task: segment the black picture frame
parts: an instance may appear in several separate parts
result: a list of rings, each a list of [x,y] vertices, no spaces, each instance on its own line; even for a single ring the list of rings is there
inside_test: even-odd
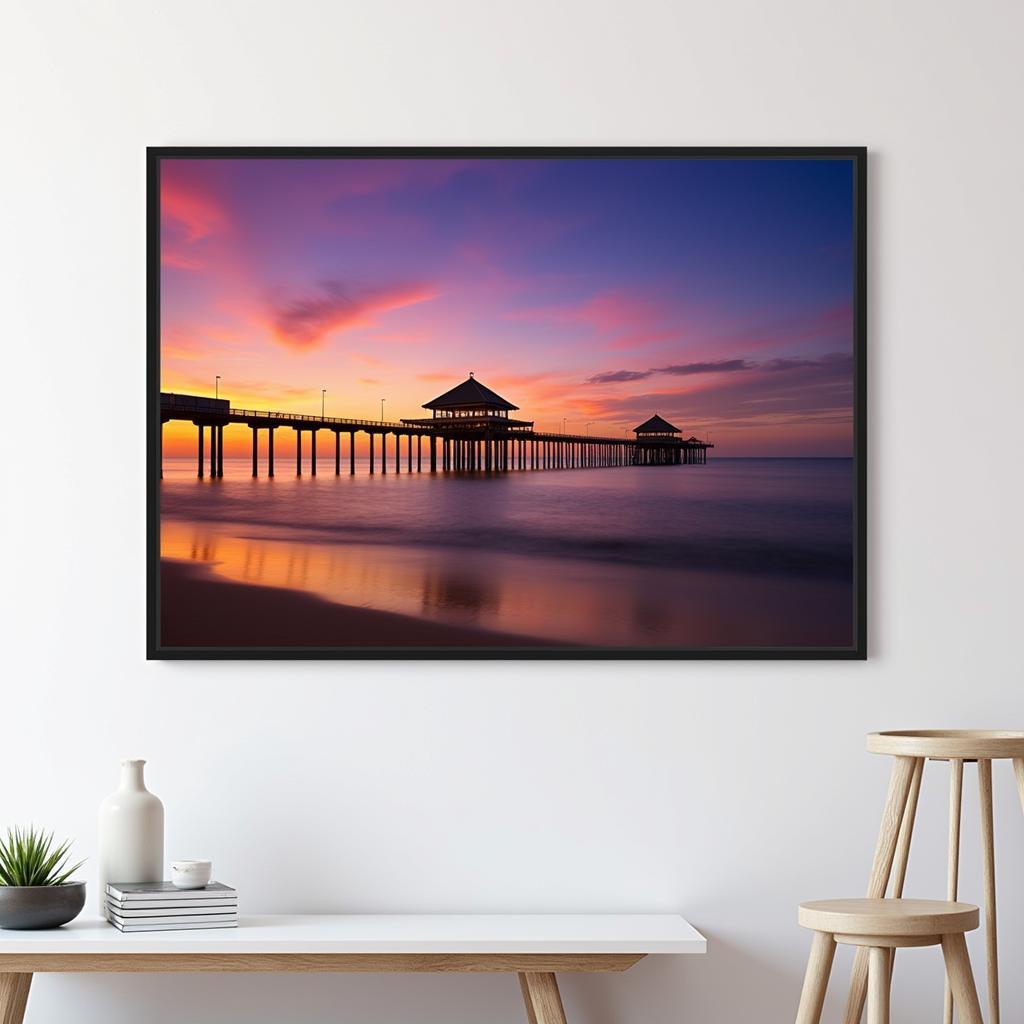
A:
[[[146,655],[148,660],[334,660],[494,660],[865,660],[867,653],[867,148],[863,146],[719,147],[558,146],[474,147],[395,146],[351,147],[148,146],[146,157],[147,507]],[[704,648],[530,647],[363,647],[171,647],[160,642],[160,469],[161,465],[160,352],[160,165],[164,159],[373,159],[378,158],[409,159],[580,159],[611,158],[848,160],[853,166],[853,335],[854,357],[853,410],[853,643],[848,647],[708,647]]]

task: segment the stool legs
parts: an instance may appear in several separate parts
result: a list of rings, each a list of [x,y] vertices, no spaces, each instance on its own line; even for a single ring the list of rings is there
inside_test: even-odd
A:
[[[962,759],[952,759],[950,762],[949,837],[947,900],[956,901],[958,896],[958,881],[960,846],[963,777],[963,767],[964,763]],[[944,1024],[953,1024],[953,999],[948,974],[945,980]]]
[[[796,1024],[819,1024],[824,1004],[829,979],[835,953],[836,944],[832,934],[815,931],[796,1020]]]
[[[942,948],[946,966],[946,972],[961,1024],[983,1024],[980,1006],[972,971],[965,939],[963,934],[953,934],[942,937]]]
[[[892,898],[902,898],[906,875],[924,767],[924,759],[916,759],[913,769],[903,815],[900,824],[892,871]]]
[[[911,844],[916,817],[922,779],[925,763],[924,759],[916,759],[898,836],[892,871],[892,898],[901,898],[903,894]],[[889,952],[889,972],[891,978],[896,951],[894,946]]]
[[[867,892],[868,898],[883,898],[890,878],[903,819],[917,765],[922,759],[897,755],[893,762],[888,794],[884,810]],[[860,1024],[867,989],[868,973],[868,959],[866,947],[857,947],[843,1024]]]
[[[977,761],[981,828],[983,875],[984,922],[986,936],[989,1024],[1000,1024],[995,875],[992,785],[992,760],[982,759]]]
[[[941,944],[946,970],[946,977],[960,1024],[984,1024],[966,942],[962,932],[909,941],[901,944]],[[795,1024],[820,1024],[836,946],[835,935],[815,931]],[[867,1024],[890,1024],[891,963],[894,946],[858,946],[857,950],[864,950],[867,967],[865,990],[867,1005]],[[544,1024],[545,1018],[538,1018],[536,1024]]]
[[[890,980],[891,950],[883,947],[869,947],[868,952],[869,963],[867,1001],[868,1005],[867,1020],[869,1024],[890,1024]]]

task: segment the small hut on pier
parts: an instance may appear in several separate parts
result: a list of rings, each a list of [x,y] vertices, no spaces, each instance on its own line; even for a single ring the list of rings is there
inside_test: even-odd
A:
[[[635,428],[636,442],[634,452],[634,465],[665,465],[680,464],[684,461],[682,453],[687,444],[680,439],[681,430],[657,414]]]

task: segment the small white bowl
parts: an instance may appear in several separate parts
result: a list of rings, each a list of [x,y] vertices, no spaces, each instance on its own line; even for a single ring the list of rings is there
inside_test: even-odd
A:
[[[209,884],[212,876],[212,863],[208,860],[179,860],[171,863],[171,881],[175,887],[183,889],[197,889],[202,888]]]

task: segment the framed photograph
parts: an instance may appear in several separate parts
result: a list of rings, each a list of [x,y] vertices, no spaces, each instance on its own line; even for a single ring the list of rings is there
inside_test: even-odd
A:
[[[611,148],[155,148],[148,151],[148,655],[152,658],[862,658],[866,656],[866,239],[866,151],[862,148]]]

